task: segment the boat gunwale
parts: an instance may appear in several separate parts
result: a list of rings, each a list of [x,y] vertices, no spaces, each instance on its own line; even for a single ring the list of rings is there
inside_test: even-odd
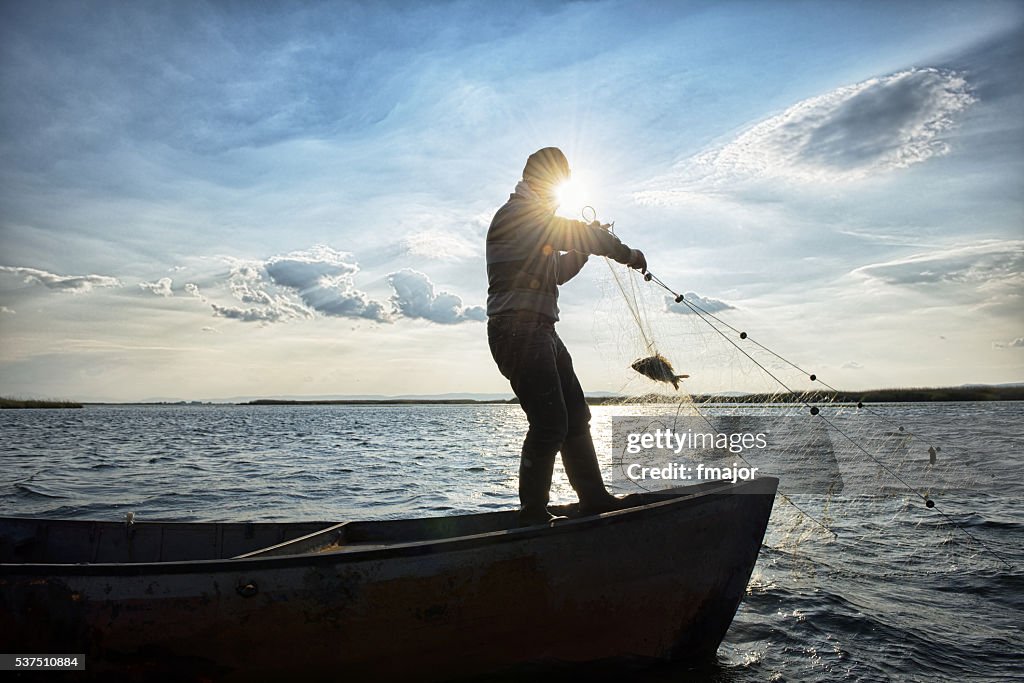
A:
[[[571,519],[549,527],[540,525],[507,529],[435,539],[389,543],[385,546],[341,548],[325,552],[246,558],[222,558],[160,562],[74,563],[0,563],[0,584],[7,577],[30,576],[46,576],[56,579],[73,576],[126,576],[237,572],[346,564],[438,554],[525,541],[541,536],[548,537],[572,533],[586,529],[636,521],[638,517],[653,517],[675,512],[675,507],[687,507],[704,502],[710,497],[758,495],[776,496],[779,479],[767,476],[745,482],[729,483],[687,494],[686,489],[698,487],[693,485],[655,491],[650,493],[666,495],[666,499],[602,514]],[[762,492],[743,492],[736,489],[753,487],[766,489]]]

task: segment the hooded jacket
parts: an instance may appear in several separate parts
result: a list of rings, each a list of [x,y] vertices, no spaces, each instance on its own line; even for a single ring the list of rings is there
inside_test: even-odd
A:
[[[603,228],[555,215],[555,206],[533,190],[526,181],[520,181],[510,199],[495,213],[486,237],[486,256],[488,280],[487,316],[513,315],[522,312],[540,315],[558,321],[557,287],[576,275],[585,263],[589,254],[608,256],[621,263],[628,263],[632,251],[612,234]]]

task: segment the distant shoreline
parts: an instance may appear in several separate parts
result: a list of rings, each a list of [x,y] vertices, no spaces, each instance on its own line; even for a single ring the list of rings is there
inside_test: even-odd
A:
[[[691,397],[695,403],[889,403],[914,402],[1003,401],[1024,400],[1024,386],[1002,387],[980,387],[917,388],[883,389],[860,391],[823,391],[791,393],[731,395],[710,395],[696,394]],[[483,400],[469,399],[386,399],[330,399],[314,400],[292,399],[257,399],[237,405],[471,405],[518,404],[516,398]],[[636,398],[624,396],[587,397],[587,402],[592,405],[613,405],[636,402],[676,402],[680,395],[653,394]]]
[[[1024,399],[1024,385],[993,386],[893,388],[858,391],[821,391],[793,393],[725,395],[695,394],[690,397],[695,404],[718,403],[724,404],[765,403],[787,404],[792,403],[873,403],[1019,401]],[[16,399],[0,397],[0,409],[78,409],[90,405],[247,405],[251,406],[330,405],[517,405],[518,399],[424,398],[288,399],[266,398],[240,402],[222,401],[201,401],[83,402],[59,400]],[[626,405],[659,402],[677,402],[683,394],[650,394],[639,397],[619,396],[587,396],[589,405]]]

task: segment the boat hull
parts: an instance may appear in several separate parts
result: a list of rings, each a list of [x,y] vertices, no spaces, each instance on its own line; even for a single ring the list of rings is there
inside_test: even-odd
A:
[[[777,481],[767,478],[715,492],[668,496],[634,509],[574,520],[552,528],[514,529],[433,540],[345,547],[333,552],[176,562],[0,565],[0,626],[9,652],[86,653],[87,671],[99,675],[114,671],[129,679],[170,673],[183,678],[212,677],[218,680],[273,680],[300,675],[306,680],[349,678],[440,680],[549,664],[624,659],[696,660],[713,656],[731,622],[752,572],[772,507]]]

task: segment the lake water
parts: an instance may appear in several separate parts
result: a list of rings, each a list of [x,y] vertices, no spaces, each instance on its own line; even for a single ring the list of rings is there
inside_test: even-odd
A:
[[[833,435],[846,487],[840,495],[810,496],[784,477],[770,527],[745,599],[713,665],[697,671],[675,665],[644,672],[639,680],[765,681],[864,680],[965,681],[1024,680],[1024,482],[1024,403],[952,403],[873,406],[868,421],[855,409],[835,417],[836,425],[853,439]],[[131,510],[137,519],[190,521],[383,519],[499,510],[515,507],[519,446],[526,424],[517,406],[495,405],[415,406],[88,406],[81,410],[0,410],[0,505],[5,515],[115,520]],[[610,461],[610,423],[625,408],[594,407],[594,429],[606,467]],[[575,500],[560,469],[552,493],[556,503]],[[928,484],[935,509],[900,483]],[[928,466],[927,443],[941,447],[935,467]],[[908,442],[897,424],[930,439]],[[626,491],[622,478],[607,470],[615,488]]]

